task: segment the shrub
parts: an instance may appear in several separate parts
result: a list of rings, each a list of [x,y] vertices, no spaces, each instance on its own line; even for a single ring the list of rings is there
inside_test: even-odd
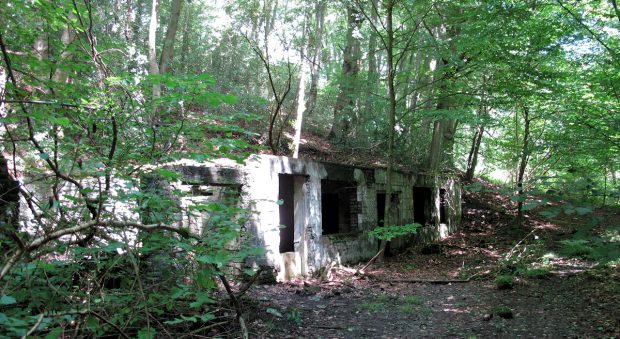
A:
[[[495,279],[495,283],[497,288],[501,290],[502,289],[510,289],[513,287],[514,283],[514,276],[510,275],[497,275]]]
[[[576,240],[570,239],[572,240],[565,240],[561,241],[562,246],[561,251],[562,254],[568,257],[579,258],[585,258],[593,254],[594,250],[589,244],[588,240],[578,239],[574,239]]]
[[[523,274],[524,277],[529,278],[537,279],[541,279],[549,277],[550,272],[547,269],[543,268],[531,268],[526,270]]]

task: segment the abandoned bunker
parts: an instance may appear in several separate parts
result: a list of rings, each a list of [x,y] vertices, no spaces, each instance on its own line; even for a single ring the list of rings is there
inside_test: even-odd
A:
[[[238,196],[238,204],[250,211],[251,216],[245,225],[251,244],[265,248],[264,254],[249,259],[247,264],[272,268],[277,281],[285,281],[310,274],[329,264],[353,263],[369,259],[377,253],[379,241],[368,232],[382,225],[386,196],[386,168],[358,167],[271,155],[255,155],[242,164],[227,160],[220,160],[207,164],[183,164],[171,166],[183,176],[181,188],[190,193],[188,199],[217,200],[231,194]],[[391,240],[390,251],[398,252],[415,243],[426,243],[446,237],[458,227],[461,214],[461,188],[457,178],[446,175],[432,175],[420,173],[393,171],[392,179],[391,209],[398,224],[417,223],[424,225],[413,235]],[[203,221],[195,217],[185,221],[193,232],[199,232]]]

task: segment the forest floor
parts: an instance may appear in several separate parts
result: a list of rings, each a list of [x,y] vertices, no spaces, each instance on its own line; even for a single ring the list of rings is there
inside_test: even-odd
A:
[[[436,244],[411,250],[371,266],[361,275],[354,275],[356,267],[332,268],[329,279],[309,279],[284,284],[260,285],[253,287],[247,300],[249,336],[259,338],[422,338],[455,337],[459,338],[620,337],[620,270],[618,266],[620,210],[599,210],[580,216],[576,214],[564,215],[547,221],[533,213],[527,218],[524,227],[516,227],[508,198],[491,191],[484,192],[466,192],[462,226],[459,232]]]

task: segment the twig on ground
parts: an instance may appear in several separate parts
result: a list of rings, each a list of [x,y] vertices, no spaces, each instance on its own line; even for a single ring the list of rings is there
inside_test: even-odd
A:
[[[22,338],[23,339],[27,338],[29,336],[36,331],[37,328],[41,323],[43,319],[44,315],[44,313],[41,313],[37,319],[37,320],[35,323],[27,332]]]
[[[371,275],[366,275],[369,277],[382,282],[395,283],[416,283],[439,284],[464,283],[470,282],[477,275],[487,274],[491,271],[489,270],[483,272],[479,272],[471,276],[466,279],[385,279],[381,278]]]
[[[232,289],[228,281],[222,272],[218,272],[218,276],[220,280],[224,286],[229,297],[235,308],[237,316],[242,333],[243,339],[249,339],[249,334],[242,313],[242,307],[238,299]]]
[[[261,274],[263,270],[262,266],[255,273],[250,280],[243,285],[235,295],[236,299],[242,297],[251,286],[256,282],[258,278]]]
[[[370,266],[383,252],[384,250],[382,249],[380,250],[379,250],[377,254],[368,261],[368,263],[361,268],[356,271],[355,274],[356,275],[364,274],[364,270]]]

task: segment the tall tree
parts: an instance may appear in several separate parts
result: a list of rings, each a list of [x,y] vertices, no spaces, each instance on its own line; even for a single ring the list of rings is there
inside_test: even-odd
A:
[[[159,75],[160,73],[159,64],[157,58],[157,49],[156,42],[158,22],[158,0],[152,0],[151,5],[151,10],[149,26],[148,37],[148,50],[149,72],[150,75]],[[161,86],[156,80],[152,88],[152,94],[153,98],[157,98],[161,96]]]
[[[159,70],[162,75],[166,73],[173,58],[174,54],[174,48],[180,15],[183,5],[183,0],[172,0],[170,14],[170,18],[167,27],[162,49],[160,62],[159,66]]]
[[[321,64],[323,44],[323,38],[326,4],[326,0],[320,0],[315,3],[315,18],[314,22],[315,28],[313,29],[314,35],[310,35],[308,42],[309,49],[312,49],[312,55],[310,71],[310,86],[308,96],[306,103],[306,111],[303,115],[307,116],[311,115],[314,111],[316,104],[318,94],[319,80],[319,73],[321,68]]]
[[[360,71],[360,64],[361,54],[359,36],[359,31],[363,18],[358,8],[352,1],[347,1],[347,21],[346,44],[343,51],[342,68],[338,93],[333,111],[334,112],[333,121],[328,137],[331,140],[341,144],[345,143],[349,135],[357,110],[356,104],[359,85],[358,81],[358,75]]]

